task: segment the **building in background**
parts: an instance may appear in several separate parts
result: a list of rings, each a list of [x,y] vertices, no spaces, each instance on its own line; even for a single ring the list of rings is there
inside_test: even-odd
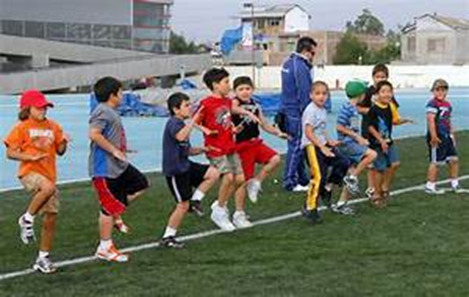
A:
[[[447,17],[434,14],[426,14],[415,19],[414,23],[403,28],[401,39],[401,58],[402,62],[410,64],[449,64],[460,65],[469,63],[469,20]]]
[[[171,6],[174,0],[39,0],[0,0],[0,33],[3,34],[85,44],[99,46],[145,51],[156,53],[167,53],[169,49]]]

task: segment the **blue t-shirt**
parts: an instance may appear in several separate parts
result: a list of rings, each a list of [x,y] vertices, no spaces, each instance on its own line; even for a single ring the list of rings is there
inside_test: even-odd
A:
[[[189,140],[179,141],[176,139],[176,135],[181,129],[185,127],[184,121],[180,119],[173,116],[167,121],[164,132],[163,139],[163,173],[167,176],[171,176],[181,174],[186,172],[189,170],[190,166],[189,156],[190,144]]]
[[[359,133],[360,129],[360,116],[356,107],[349,102],[345,102],[342,106],[339,111],[337,118],[337,123],[355,132],[355,133]],[[338,132],[338,140],[339,140],[345,143],[350,142],[355,142],[355,140],[349,136]]]

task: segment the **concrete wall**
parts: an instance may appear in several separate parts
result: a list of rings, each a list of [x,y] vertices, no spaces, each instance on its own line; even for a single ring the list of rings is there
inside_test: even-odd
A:
[[[92,85],[99,78],[105,76],[114,76],[122,80],[126,80],[139,79],[143,77],[178,75],[183,67],[186,73],[200,72],[211,67],[212,63],[210,55],[189,55],[169,56],[141,57],[110,62],[106,62],[88,65],[43,69],[34,71],[7,73],[9,74],[0,74],[0,94],[20,93],[25,90],[32,88],[43,90],[53,90]]]
[[[91,23],[113,25],[132,25],[131,8],[132,2],[129,0],[0,0],[0,19],[39,21],[49,21],[73,23]]]
[[[447,80],[451,86],[469,86],[469,66],[445,66],[441,65],[423,66],[394,66],[389,66],[390,72],[390,81],[398,88],[430,88],[433,81],[438,78],[443,78]],[[371,75],[373,66],[359,66],[352,65],[348,66],[327,66],[324,68],[314,68],[315,80],[324,80],[332,88],[338,87],[343,88],[348,80],[356,78],[371,82]],[[256,69],[256,85],[258,89],[281,89],[281,80],[280,75],[281,67],[270,66]],[[227,70],[229,71],[232,78],[241,75],[245,75],[252,76],[252,67],[228,67]]]

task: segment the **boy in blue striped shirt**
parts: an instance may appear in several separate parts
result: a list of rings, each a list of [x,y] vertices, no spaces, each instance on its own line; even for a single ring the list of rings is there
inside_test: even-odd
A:
[[[360,115],[358,111],[357,106],[365,97],[367,86],[365,82],[357,80],[347,82],[345,91],[349,101],[343,104],[339,111],[336,128],[338,133],[338,140],[342,142],[341,150],[344,155],[348,157],[351,162],[352,166],[350,170],[350,174],[344,178],[344,181],[349,188],[354,192],[359,193],[358,180],[358,176],[377,158],[377,153],[373,150],[368,148],[369,144],[368,140],[363,137],[360,133]]]

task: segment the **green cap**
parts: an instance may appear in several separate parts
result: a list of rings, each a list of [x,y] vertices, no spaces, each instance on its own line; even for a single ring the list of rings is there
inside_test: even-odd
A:
[[[347,83],[345,89],[347,97],[351,99],[355,98],[361,95],[366,93],[367,89],[367,83],[361,80],[353,80],[348,82]]]

